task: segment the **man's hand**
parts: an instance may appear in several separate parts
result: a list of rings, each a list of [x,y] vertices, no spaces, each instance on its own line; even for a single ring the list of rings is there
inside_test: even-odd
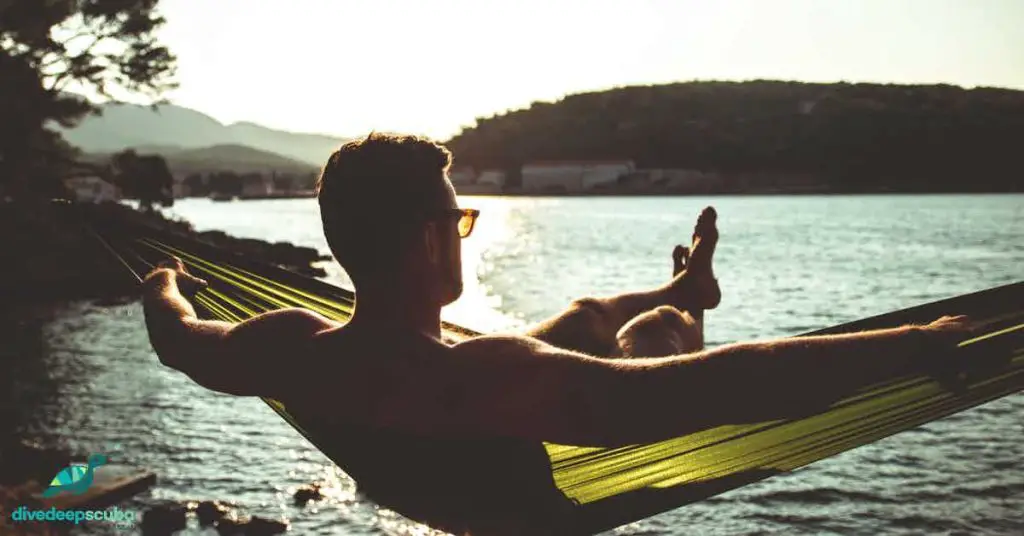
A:
[[[205,280],[188,273],[183,263],[179,258],[173,256],[157,263],[144,280],[148,287],[152,285],[154,281],[163,281],[174,282],[179,291],[183,294],[190,297],[209,284]]]
[[[967,316],[961,315],[956,316],[944,316],[922,327],[926,333],[935,338],[942,343],[948,344],[951,347],[961,342],[970,338],[975,333],[976,327]]]
[[[966,371],[971,365],[971,356],[958,349],[959,343],[973,337],[977,327],[964,315],[944,316],[920,328],[926,336],[926,345],[919,349],[920,365],[924,371],[931,375],[948,390],[961,393],[966,387]]]

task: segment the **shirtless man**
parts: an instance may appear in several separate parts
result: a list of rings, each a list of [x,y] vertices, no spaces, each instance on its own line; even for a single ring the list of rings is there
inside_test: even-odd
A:
[[[443,147],[423,138],[374,134],[363,140],[347,143],[330,157],[319,180],[318,195],[325,235],[336,258],[351,277],[358,295],[354,317],[344,326],[303,309],[276,310],[236,324],[198,319],[186,296],[203,284],[174,259],[154,269],[146,278],[145,313],[152,344],[163,363],[184,372],[203,386],[229,394],[278,398],[294,413],[314,417],[339,434],[333,455],[368,497],[409,517],[457,533],[564,533],[569,503],[554,485],[541,441],[578,445],[611,446],[661,440],[718,425],[781,417],[827,405],[850,388],[900,373],[928,368],[925,349],[950,348],[970,330],[965,317],[944,317],[928,324],[850,334],[738,343],[708,350],[703,349],[703,311],[718,305],[721,295],[711,267],[717,236],[715,211],[709,207],[699,216],[689,249],[678,245],[673,253],[674,275],[666,285],[646,291],[574,301],[566,311],[519,334],[485,335],[451,345],[441,340],[440,309],[460,297],[462,286],[460,239],[469,236],[478,213],[458,207],[455,191],[447,177],[452,155]],[[669,408],[648,419],[652,408]]]

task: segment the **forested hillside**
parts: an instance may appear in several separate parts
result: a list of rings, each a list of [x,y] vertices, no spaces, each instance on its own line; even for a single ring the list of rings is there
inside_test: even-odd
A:
[[[779,172],[812,173],[837,186],[853,189],[887,186],[910,189],[963,190],[1021,190],[1024,161],[1024,91],[992,88],[965,89],[947,85],[920,86],[865,84],[820,84],[767,81],[744,82],[699,82],[629,87],[568,96],[554,103],[535,103],[527,109],[479,120],[449,141],[459,164],[483,167],[516,167],[531,160],[632,158],[639,167],[677,167],[728,172]]]

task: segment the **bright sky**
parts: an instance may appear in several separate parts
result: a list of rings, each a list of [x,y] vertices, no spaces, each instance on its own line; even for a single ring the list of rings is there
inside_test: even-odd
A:
[[[286,130],[353,136],[375,129],[425,134],[444,139],[479,117],[572,93],[618,86],[702,79],[740,80],[761,78],[812,81],[859,81],[997,86],[1024,89],[1024,0],[419,0],[162,0],[162,10],[168,21],[161,38],[179,56],[179,89],[170,95],[172,102],[202,111],[224,122],[249,121]]]

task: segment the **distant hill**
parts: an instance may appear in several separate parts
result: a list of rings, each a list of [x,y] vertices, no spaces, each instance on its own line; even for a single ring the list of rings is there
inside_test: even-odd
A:
[[[269,152],[241,145],[216,145],[195,149],[186,149],[163,146],[141,146],[135,150],[140,154],[159,154],[165,158],[172,173],[177,176],[186,175],[193,173],[207,174],[223,171],[230,171],[238,174],[255,173],[268,174],[272,172],[295,175],[304,175],[316,172],[318,168],[312,164]],[[98,153],[90,153],[85,159],[95,163],[106,163],[114,151]]]
[[[248,173],[265,173],[272,170],[280,173],[303,174],[315,172],[317,167],[309,163],[300,161],[277,154],[241,145],[216,145],[210,147],[184,150],[164,155],[173,173],[204,173],[217,170],[230,171],[241,174]]]
[[[128,104],[108,104],[101,107],[102,115],[87,116],[78,126],[63,131],[65,138],[72,144],[89,153],[110,153],[131,147],[166,155],[173,151],[218,146],[246,146],[278,154],[316,166],[322,165],[333,151],[346,139],[322,135],[286,132],[244,122],[226,125],[202,113],[176,105],[163,105],[154,110],[148,107]]]
[[[777,81],[745,82],[696,82],[626,87],[567,96],[555,102],[535,102],[528,108],[480,119],[448,142],[458,164],[513,169],[528,161],[627,158],[646,168],[681,168],[726,172],[807,173],[844,191],[891,187],[901,190],[1024,190],[1020,140],[1024,140],[1024,91],[994,88],[966,89],[948,85],[819,84]]]

